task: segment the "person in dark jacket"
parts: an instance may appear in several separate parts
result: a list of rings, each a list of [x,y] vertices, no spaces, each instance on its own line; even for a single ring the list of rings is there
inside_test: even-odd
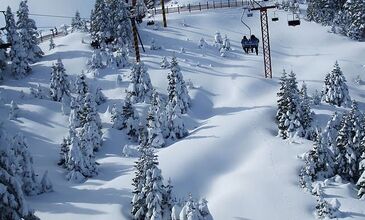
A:
[[[251,35],[250,40],[251,44],[252,44],[251,49],[252,53],[254,48],[257,56],[258,54],[258,49],[259,39],[254,36],[256,35]]]
[[[241,41],[242,47],[245,53],[248,54],[249,50],[249,46],[248,45],[249,41],[246,36],[243,36],[243,37]]]

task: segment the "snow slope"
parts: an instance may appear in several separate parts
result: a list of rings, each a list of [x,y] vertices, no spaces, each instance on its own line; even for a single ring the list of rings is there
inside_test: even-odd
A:
[[[324,76],[332,67],[334,61],[338,60],[349,82],[351,97],[359,101],[360,109],[364,110],[364,85],[357,86],[352,82],[356,76],[364,73],[365,44],[352,41],[340,36],[328,33],[325,27],[303,21],[301,26],[293,28],[287,26],[285,12],[278,13],[281,20],[277,23],[270,22],[273,69],[274,79],[263,79],[262,55],[244,55],[239,42],[243,34],[249,34],[240,22],[241,9],[227,9],[199,13],[168,14],[168,28],[155,31],[142,26],[141,35],[147,51],[141,57],[147,66],[154,86],[161,92],[166,93],[167,79],[167,70],[160,69],[159,63],[164,55],[170,58],[175,51],[185,79],[191,79],[196,88],[190,91],[193,101],[193,107],[186,119],[192,133],[186,138],[159,151],[159,161],[165,179],[171,177],[177,195],[182,198],[191,192],[195,197],[206,197],[209,202],[209,207],[215,219],[312,219],[316,198],[303,192],[298,186],[298,170],[302,163],[296,156],[308,150],[311,143],[303,140],[297,140],[293,143],[278,138],[274,121],[278,80],[283,68],[296,71],[299,81],[305,80],[310,92],[321,88]],[[21,112],[17,121],[6,121],[9,105],[0,109],[0,119],[5,121],[5,127],[12,132],[22,130],[28,139],[34,158],[36,170],[40,173],[47,168],[56,192],[28,198],[38,217],[51,220],[108,219],[129,219],[134,158],[121,157],[122,145],[129,144],[123,132],[112,129],[106,111],[108,105],[121,102],[124,97],[124,89],[128,84],[118,88],[115,83],[117,74],[129,73],[129,69],[117,70],[107,69],[102,71],[100,77],[90,80],[92,85],[101,87],[110,101],[98,107],[103,120],[104,142],[102,150],[96,154],[100,164],[100,175],[81,184],[66,182],[64,170],[57,165],[60,142],[67,132],[67,118],[61,114],[59,103],[31,98],[27,87],[39,83],[46,87],[51,74],[50,66],[58,57],[62,58],[68,74],[73,75],[79,74],[84,69],[87,58],[92,55],[89,46],[80,42],[82,38],[89,39],[84,33],[75,33],[55,40],[56,49],[48,53],[48,42],[41,45],[47,53],[42,61],[33,66],[33,75],[19,81],[8,79],[0,87],[7,96],[7,104],[13,99],[18,101]],[[350,219],[363,219],[365,210],[363,203],[355,198],[356,192],[350,184],[341,184],[323,189],[329,198],[338,198],[342,205],[343,217]],[[233,49],[226,57],[221,57],[216,48],[209,46],[203,49],[197,47],[199,39],[203,37],[211,46],[216,30],[230,38]],[[323,126],[334,109],[324,104],[315,109],[319,123]],[[259,14],[254,14],[254,18],[246,18],[254,34],[260,38]],[[163,45],[163,50],[151,51],[148,47],[153,37],[157,44]],[[28,95],[23,99],[18,98],[20,89]],[[185,48],[186,53],[180,53],[181,46]]]

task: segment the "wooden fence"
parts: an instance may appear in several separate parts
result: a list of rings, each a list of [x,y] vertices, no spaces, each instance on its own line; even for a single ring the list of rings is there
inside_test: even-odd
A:
[[[173,13],[189,12],[196,11],[209,10],[213,9],[226,8],[230,8],[247,6],[249,5],[247,0],[233,0],[221,1],[217,0],[219,1],[205,2],[207,3],[189,4],[181,6],[180,5],[171,7],[165,7],[166,14]],[[162,9],[160,8],[154,8],[154,14],[162,14]]]

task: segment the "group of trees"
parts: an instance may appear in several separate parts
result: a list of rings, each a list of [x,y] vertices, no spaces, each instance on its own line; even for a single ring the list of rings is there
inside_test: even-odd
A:
[[[10,137],[2,127],[0,131],[0,196],[1,200],[0,205],[0,219],[17,219],[34,220],[38,219],[34,214],[32,210],[28,208],[24,195],[31,196],[52,191],[52,185],[47,175],[47,170],[40,180],[35,173],[33,166],[33,159],[29,151],[28,145],[24,137],[21,133],[17,134],[13,137]]]
[[[36,62],[43,54],[42,50],[38,46],[38,34],[36,25],[34,21],[29,18],[29,11],[26,0],[20,1],[19,9],[16,14],[18,18],[16,22],[10,7],[8,7],[5,13],[6,23],[6,40],[12,45],[9,51],[7,52],[4,50],[0,50],[0,70],[4,69],[9,59],[11,66],[11,72],[14,77],[18,79],[22,78],[28,75],[31,71],[30,63]],[[1,74],[1,70],[0,71],[0,78],[2,78]]]
[[[109,43],[109,41],[113,41],[116,46],[115,48],[119,48],[132,45],[131,42],[131,27],[129,5],[125,1],[119,0],[96,0],[94,8],[91,12],[90,23],[90,29],[91,35],[93,40],[98,40],[101,44],[102,42]]]
[[[138,141],[142,145],[147,143],[156,148],[160,148],[165,146],[165,138],[173,140],[179,139],[185,137],[188,132],[184,125],[181,115],[187,113],[191,103],[187,88],[179,67],[176,57],[173,57],[171,62],[170,69],[168,76],[168,96],[166,101],[162,100],[159,94],[153,89],[147,69],[143,62],[135,63],[132,69],[131,76],[131,81],[126,93],[126,97],[121,111],[114,106],[112,110],[112,119],[113,127],[117,129],[124,129],[131,139]],[[141,124],[143,120],[140,120],[132,104],[143,102],[150,104],[146,125]]]
[[[201,199],[199,203],[196,203],[190,194],[188,199],[184,204],[177,202],[177,199],[173,195],[171,182],[170,178],[166,186],[163,182],[163,177],[161,171],[158,167],[159,164],[157,159],[157,155],[155,155],[153,146],[149,143],[145,143],[139,147],[140,156],[135,166],[136,169],[132,184],[134,188],[133,191],[132,208],[131,213],[134,219],[152,219],[156,220],[169,219],[178,220],[176,219],[187,220],[212,220],[212,217],[210,213],[205,199]]]
[[[339,32],[353,39],[357,40],[361,40],[365,38],[365,4],[363,0],[353,0],[349,1],[343,0],[311,0],[308,2],[307,17],[308,19],[325,25],[333,26],[333,30],[339,29]]]
[[[278,110],[276,116],[279,132],[279,136],[285,139],[292,137],[296,135],[312,140],[315,140],[317,134],[316,130],[312,124],[314,114],[311,110],[311,104],[318,104],[321,100],[332,105],[347,107],[351,106],[351,99],[349,95],[348,89],[344,75],[337,61],[336,62],[332,71],[326,75],[322,92],[320,95],[317,90],[311,99],[307,93],[307,89],[305,83],[303,83],[301,90],[298,89],[296,77],[294,72],[287,74],[284,69],[281,79],[280,77],[280,88],[277,94],[278,98],[277,105],[278,103]]]
[[[276,116],[279,132],[279,136],[284,139],[291,138],[297,135],[308,139],[312,139],[314,135],[314,130],[312,124],[314,114],[311,110],[310,103],[305,83],[304,82],[300,91],[299,90],[297,85],[296,74],[292,71],[288,75],[284,69],[281,79],[280,77],[280,89],[277,94],[278,98],[278,110]]]
[[[311,185],[310,183],[314,181],[332,177],[338,175],[344,179],[351,182],[356,183],[359,188],[358,197],[362,198],[365,193],[365,141],[365,115],[359,109],[356,101],[353,101],[350,110],[341,114],[336,112],[327,124],[326,128],[318,135],[313,148],[306,154],[305,161],[305,165],[301,171],[300,177],[302,186],[309,189]]]
[[[86,178],[95,176],[98,173],[97,168],[97,163],[95,160],[95,153],[100,149],[102,142],[101,121],[96,108],[97,104],[96,100],[100,100],[100,96],[98,99],[91,93],[86,80],[86,76],[82,73],[78,77],[75,83],[75,97],[71,96],[71,105],[70,103],[71,112],[69,118],[69,133],[67,137],[65,137],[61,145],[60,160],[58,164],[69,171],[66,177],[69,180],[77,182],[83,182]],[[60,92],[56,92],[55,94],[63,94]],[[59,95],[58,96],[54,96],[59,100]],[[100,95],[100,91],[96,94]],[[67,95],[67,92],[62,93]]]

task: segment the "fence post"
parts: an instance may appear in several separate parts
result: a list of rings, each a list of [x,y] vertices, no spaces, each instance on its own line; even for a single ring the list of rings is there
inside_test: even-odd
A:
[[[209,5],[207,1],[207,10],[209,10]]]
[[[166,13],[168,14],[169,13],[168,6],[166,8]]]
[[[180,6],[178,4],[178,12],[180,15]]]
[[[188,5],[189,12],[191,12],[190,3]]]
[[[230,7],[230,0],[228,0],[228,7]]]
[[[221,8],[223,8],[222,1],[222,0],[220,2]]]
[[[241,0],[241,6],[243,6],[243,0]]]
[[[213,1],[213,9],[215,9],[215,1]]]
[[[237,8],[238,4],[237,0],[236,1],[236,5],[235,5]]]
[[[199,1],[199,9],[201,12],[201,5]]]

